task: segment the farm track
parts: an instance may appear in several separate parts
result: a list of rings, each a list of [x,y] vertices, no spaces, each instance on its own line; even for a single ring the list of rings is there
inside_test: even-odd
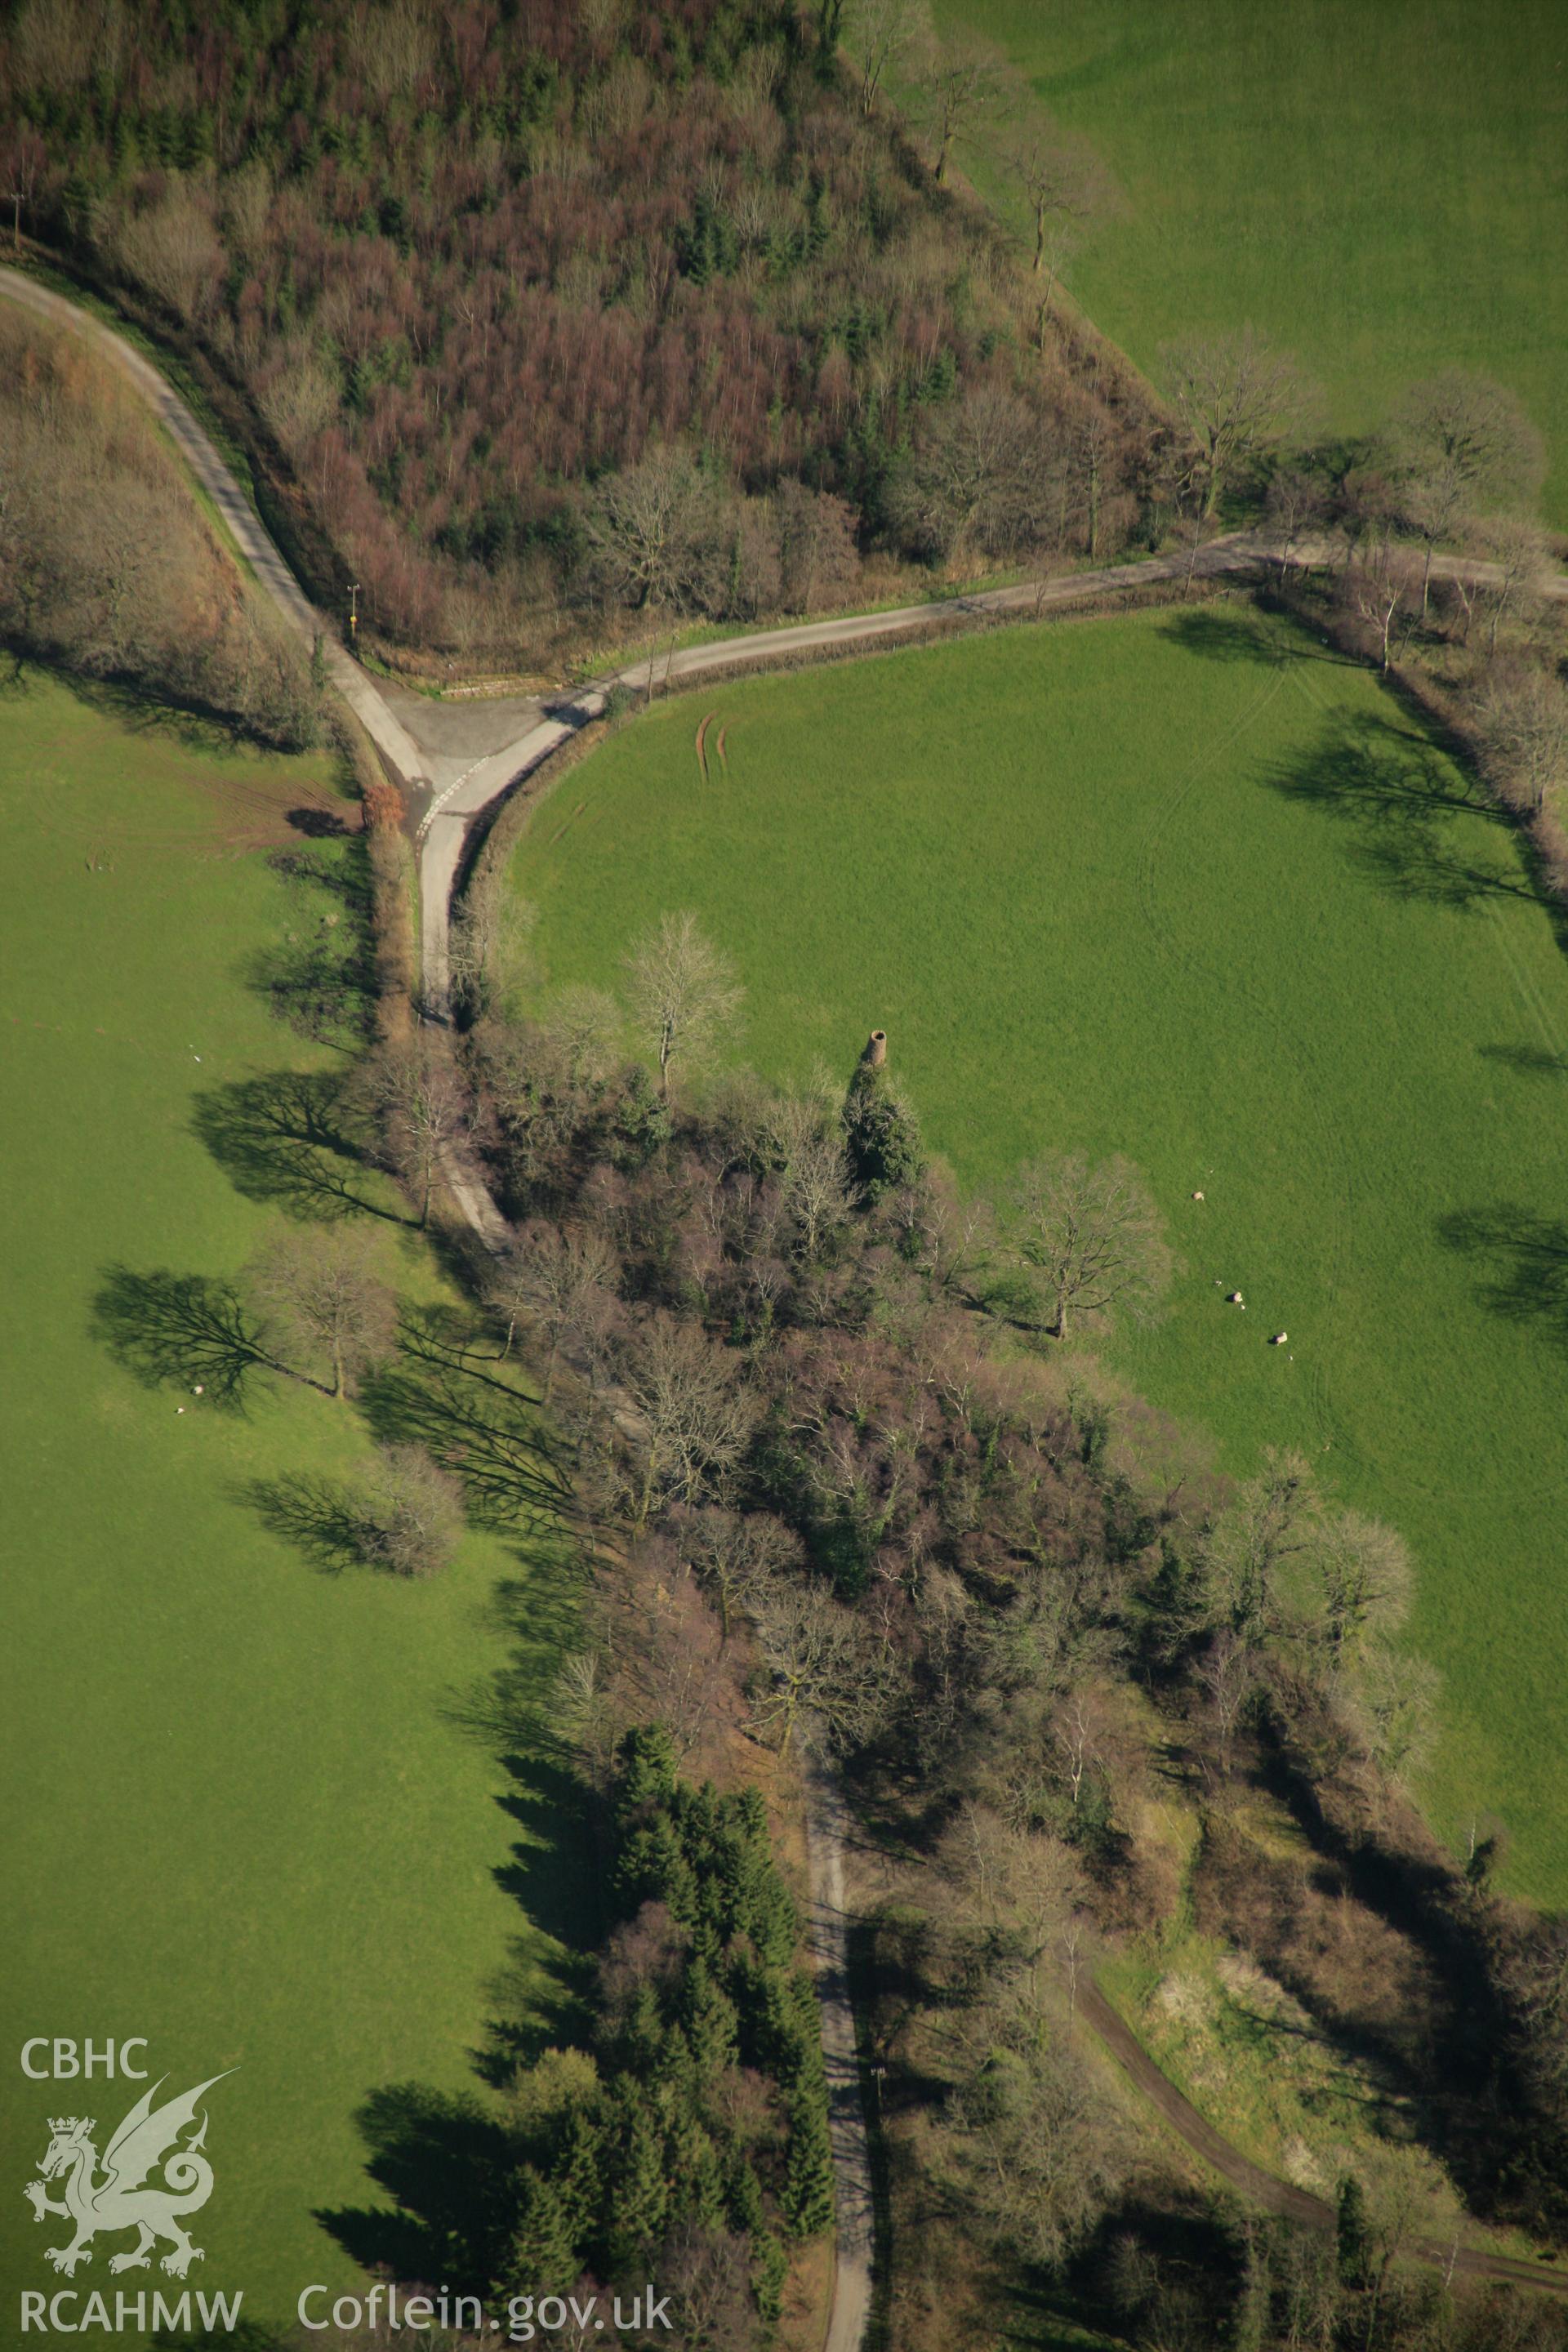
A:
[[[136,385],[214,503],[234,543],[288,625],[308,647],[320,641],[331,679],[402,786],[419,860],[423,978],[427,1019],[446,1021],[448,909],[468,822],[537,770],[579,728],[602,711],[612,686],[643,691],[691,677],[741,672],[839,649],[852,651],[940,633],[967,620],[1018,618],[1183,576],[1186,558],[1160,558],[965,597],[761,632],[638,661],[553,708],[526,699],[453,709],[378,684],[340,645],[334,625],[312,608],[216,446],[170,383],[137,347],[72,302],[15,268],[0,268],[0,295],[93,343]],[[871,2164],[847,1983],[848,1914],[844,1894],[844,1803],[835,1783],[821,1777],[810,1790],[807,1822],[812,1890],[809,1927],[830,2086],[830,2116],[839,2219],[834,2296],[824,2352],[859,2352],[872,2305]],[[1190,2148],[1254,2201],[1321,2228],[1332,2219],[1326,2205],[1259,2169],[1205,2121],[1155,2065],[1092,1982],[1079,1991],[1078,2007],[1100,2039]],[[1544,2266],[1473,2250],[1419,2245],[1416,2254],[1440,2266],[1568,2294],[1568,2279]],[[1160,806],[1139,872],[1140,905],[1166,952],[1183,953],[1160,929],[1152,872],[1154,840],[1224,744],[1202,752]],[[452,1167],[447,1179],[462,1213],[489,1249],[502,1245],[509,1229],[476,1171]],[[1256,573],[1279,553],[1254,535],[1215,541],[1194,568],[1199,576]],[[1438,557],[1433,576],[1488,579],[1496,568]],[[1313,565],[1327,560],[1323,549],[1305,546],[1289,560]],[[1248,713],[1255,719],[1282,683],[1278,674]],[[1568,580],[1556,578],[1547,593],[1568,600]]]
[[[1091,1976],[1079,1977],[1076,1997],[1077,2011],[1130,2079],[1191,2152],[1252,2203],[1305,2227],[1325,2231],[1335,2228],[1335,2210],[1327,2201],[1266,2171],[1226,2140],[1194,2106],[1156,2064]],[[1533,2287],[1561,2298],[1568,2298],[1568,2276],[1544,2264],[1481,2249],[1423,2239],[1411,2242],[1408,2255],[1445,2273]]]

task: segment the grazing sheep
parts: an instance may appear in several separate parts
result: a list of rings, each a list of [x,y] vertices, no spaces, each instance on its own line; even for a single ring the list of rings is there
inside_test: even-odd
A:
[[[1227,1297],[1227,1302],[1241,1307],[1245,1306],[1243,1296],[1238,1290],[1233,1290]]]
[[[1288,1339],[1288,1332],[1282,1331],[1272,1337],[1269,1344],[1276,1347],[1285,1344]]]
[[[1205,1192],[1201,1190],[1195,1190],[1190,1197],[1195,1202],[1203,1202],[1205,1197]]]

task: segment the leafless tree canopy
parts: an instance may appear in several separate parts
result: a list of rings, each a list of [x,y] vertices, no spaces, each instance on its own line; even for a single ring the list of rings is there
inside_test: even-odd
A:
[[[320,710],[307,660],[245,581],[200,514],[178,466],[138,398],[79,337],[58,333],[8,310],[0,320],[0,629],[18,646],[90,675],[126,677],[152,692],[204,705],[268,741],[297,749],[316,740]]]
[[[658,447],[629,470],[609,478],[590,520],[590,538],[609,588],[632,606],[680,613],[700,608],[708,595],[713,565],[722,561],[720,518],[714,487],[684,450]]]
[[[752,1722],[786,1754],[797,1736],[830,1753],[852,1748],[871,1740],[885,1719],[894,1693],[891,1659],[859,1618],[818,1585],[779,1581],[753,1598],[749,1611],[765,1675],[753,1695]]]
[[[1539,493],[1544,472],[1544,446],[1517,399],[1493,379],[1458,370],[1450,370],[1411,389],[1394,419],[1389,439],[1404,518],[1426,550],[1422,583],[1422,611],[1427,610],[1432,554],[1437,543],[1455,538],[1486,511],[1526,508]]]
[[[635,1419],[634,1450],[641,1456],[642,1475],[637,1519],[645,1521],[656,1500],[692,1504],[720,1496],[741,1460],[756,1420],[757,1402],[739,1377],[739,1368],[717,1354],[690,1325],[661,1313],[636,1330],[619,1358],[618,1369]]]
[[[441,1468],[425,1448],[416,1444],[393,1444],[379,1449],[377,1470],[370,1485],[363,1547],[368,1557],[392,1572],[407,1577],[426,1577],[438,1572],[449,1564],[462,1533],[464,1517],[460,1486],[452,1475]]]
[[[544,1344],[545,1401],[550,1399],[562,1350],[584,1364],[592,1362],[610,1327],[617,1265],[609,1239],[591,1227],[572,1227],[563,1232],[544,1220],[531,1220],[485,1274],[485,1297],[504,1333],[503,1354],[510,1355],[520,1326],[536,1332]]]
[[[391,1353],[396,1328],[395,1298],[379,1274],[374,1240],[358,1226],[338,1224],[289,1228],[278,1234],[252,1262],[248,1285],[286,1361],[329,1388],[333,1396],[343,1398],[365,1372]]]
[[[469,1111],[467,1090],[442,1039],[420,1034],[405,1044],[385,1045],[365,1066],[360,1082],[372,1108],[386,1160],[417,1202],[420,1225],[427,1225],[434,1190],[447,1153],[466,1134]]]
[[[1118,1311],[1141,1320],[1153,1312],[1174,1270],[1158,1212],[1136,1171],[1121,1157],[1095,1166],[1078,1154],[1032,1162],[1016,1178],[1003,1230],[1005,1256],[1038,1286],[1044,1325],[1057,1339],[1105,1321]]]
[[[1009,87],[1002,58],[993,47],[962,33],[951,40],[932,42],[919,77],[919,90],[928,135],[933,150],[933,172],[937,183],[944,183],[953,154],[981,134],[984,126],[999,110]]]
[[[1568,779],[1568,692],[1558,678],[1531,665],[1499,669],[1484,685],[1476,707],[1475,724],[1486,773],[1505,802],[1537,815]]]
[[[700,1064],[739,1013],[744,996],[726,959],[705,939],[693,914],[667,914],[631,947],[625,961],[634,1024],[656,1059],[662,1092],[668,1097],[672,1065]]]
[[[1447,518],[1441,526],[1445,533],[1460,517],[1497,509],[1526,508],[1538,497],[1544,472],[1544,447],[1540,435],[1517,398],[1494,379],[1454,368],[1413,387],[1399,407],[1392,429],[1393,446],[1412,489]]]
[[[1301,416],[1306,397],[1293,359],[1274,351],[1249,328],[1237,334],[1193,339],[1166,347],[1163,367],[1170,395],[1194,446],[1190,482],[1205,515],[1213,515],[1225,490],[1239,471]]]
[[[852,63],[861,113],[868,116],[874,111],[884,83],[925,28],[927,13],[924,0],[844,0],[839,36]]]
[[[1046,536],[1061,498],[1060,454],[1041,436],[1038,418],[1023,400],[1011,393],[983,387],[933,412],[918,428],[911,455],[889,488],[889,509],[909,542],[941,559],[1016,554]]]

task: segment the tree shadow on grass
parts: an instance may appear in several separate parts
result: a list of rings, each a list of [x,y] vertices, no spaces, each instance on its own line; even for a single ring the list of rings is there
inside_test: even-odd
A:
[[[404,2084],[374,2094],[355,2118],[367,2147],[366,2171],[397,2208],[320,2210],[315,2218],[362,2267],[381,2267],[405,2283],[436,2280],[465,2292],[482,2293],[502,2271],[516,2215],[513,2178],[520,2152],[501,2119],[470,2097]],[[572,1773],[532,1754],[503,1758],[511,1785],[495,1800],[521,1833],[493,1877],[528,1918],[528,1933],[513,1937],[505,1963],[485,1987],[489,2009],[482,2047],[469,2053],[476,2076],[493,2091],[504,2088],[518,2069],[581,2034],[586,2014],[584,1998],[592,1970],[591,1948],[601,1930],[598,1874],[583,1864],[597,1845],[596,1799]]]
[[[533,1393],[500,1376],[493,1358],[476,1354],[450,1310],[437,1308],[405,1314],[398,1359],[365,1381],[362,1405],[378,1441],[421,1444],[461,1480],[473,1522],[499,1532],[538,1531],[554,1523],[572,1507],[572,1485],[564,1465],[553,1458]]]
[[[202,1385],[205,1402],[230,1411],[244,1412],[253,1375],[272,1365],[260,1343],[259,1327],[233,1286],[221,1280],[160,1268],[140,1274],[121,1265],[108,1267],[91,1305],[90,1330],[116,1361],[145,1387]]]
[[[271,851],[267,858],[269,868],[286,881],[305,890],[319,890],[348,918],[354,931],[363,937],[368,953],[370,949],[369,929],[374,919],[374,887],[369,869],[366,839],[362,831],[352,831],[331,812],[301,808],[289,812],[291,826],[312,840],[346,841],[349,846],[324,851],[308,846],[290,846]]]
[[[482,1614],[483,1631],[506,1643],[506,1663],[442,1709],[448,1725],[484,1746],[505,1780],[493,1795],[510,1829],[510,1851],[491,1875],[522,1916],[503,1964],[486,1985],[487,2015],[480,2046],[468,2053],[476,2079],[496,2091],[546,2049],[582,2033],[592,1948],[601,1929],[602,1874],[585,1864],[602,1844],[597,1798],[580,1778],[551,1717],[552,1665],[574,1630],[564,1551],[573,1542],[562,1521],[571,1485],[549,1456],[534,1395],[498,1364],[471,1313],[442,1303],[405,1311],[397,1359],[366,1382],[361,1404],[375,1435],[384,1442],[420,1442],[462,1479],[470,1520],[512,1537],[523,1573],[500,1581]],[[514,2176],[521,2151],[503,2117],[471,2098],[405,2083],[373,2094],[358,2116],[370,2177],[395,2207],[322,2209],[315,2218],[355,2262],[407,2282],[441,2281],[456,2291],[482,2294],[503,2271],[517,2218]],[[279,1528],[331,1570],[344,1563],[354,1542],[351,1510],[331,1483],[301,1477],[274,1481],[259,1495]]]
[[[290,809],[287,813],[288,820],[291,826],[308,840],[338,839],[350,837],[350,828],[343,819],[328,810],[306,805]]]
[[[1512,1324],[1537,1328],[1558,1349],[1568,1352],[1568,1222],[1507,1202],[1491,1209],[1457,1212],[1437,1220],[1437,1235],[1445,1246],[1473,1264],[1481,1274],[1475,1295],[1489,1312]]]
[[[1194,606],[1171,614],[1161,623],[1159,634],[1184,650],[1223,664],[1278,667],[1284,657],[1282,649],[1245,614],[1220,604]]]
[[[333,847],[293,846],[271,853],[268,866],[289,885],[298,903],[297,928],[253,954],[245,971],[246,985],[266,1002],[274,1017],[303,1036],[347,1054],[362,1051],[372,1031],[375,991],[373,891],[363,835],[352,835],[333,811],[301,808],[289,812],[289,823],[318,842],[332,840]]]
[[[1476,825],[1487,826],[1489,837],[1514,830],[1508,815],[1473,794],[1461,771],[1426,738],[1376,713],[1336,715],[1315,742],[1266,775],[1265,782],[1287,800],[1322,809],[1347,826],[1352,860],[1389,896],[1467,911],[1496,900],[1541,901],[1541,893],[1511,860],[1474,855]]]
[[[374,1549],[377,1528],[368,1517],[362,1499],[347,1486],[317,1474],[285,1474],[275,1478],[250,1481],[238,1489],[237,1498],[254,1510],[265,1528],[300,1553],[323,1573],[340,1574],[352,1568],[380,1565]]]
[[[1541,1046],[1497,1044],[1481,1045],[1477,1049],[1481,1057],[1510,1068],[1521,1076],[1568,1080],[1568,1053],[1555,1052]]]
[[[254,950],[244,969],[244,985],[265,1003],[273,1017],[295,1034],[344,1055],[363,1053],[371,1031],[374,1007],[363,959],[352,949],[345,954],[332,935],[314,940],[287,938]]]
[[[457,2292],[482,2295],[503,2269],[515,2217],[515,2195],[510,2187],[519,2152],[510,2133],[473,2098],[406,2083],[384,2088],[369,2096],[355,2119],[368,2149],[366,2168],[371,2178],[395,2203],[395,2210],[343,2208],[318,2210],[314,2217],[363,2269],[384,2269],[401,2281],[439,2283]]]
[[[244,1198],[272,1203],[300,1219],[321,1220],[363,1213],[404,1225],[412,1221],[370,1198],[364,1184],[369,1160],[346,1113],[342,1082],[333,1073],[281,1071],[226,1085],[198,1097],[192,1111],[192,1130]]]

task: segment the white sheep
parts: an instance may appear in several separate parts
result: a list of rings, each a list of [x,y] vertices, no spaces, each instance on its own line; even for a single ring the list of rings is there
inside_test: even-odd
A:
[[[1285,1344],[1288,1339],[1288,1332],[1282,1331],[1271,1337],[1270,1344],[1277,1347]]]
[[[1241,1307],[1245,1306],[1243,1296],[1238,1290],[1233,1290],[1227,1297],[1227,1302]]]
[[[1195,1190],[1190,1197],[1195,1202],[1203,1202],[1205,1197],[1205,1192],[1201,1190]]]

